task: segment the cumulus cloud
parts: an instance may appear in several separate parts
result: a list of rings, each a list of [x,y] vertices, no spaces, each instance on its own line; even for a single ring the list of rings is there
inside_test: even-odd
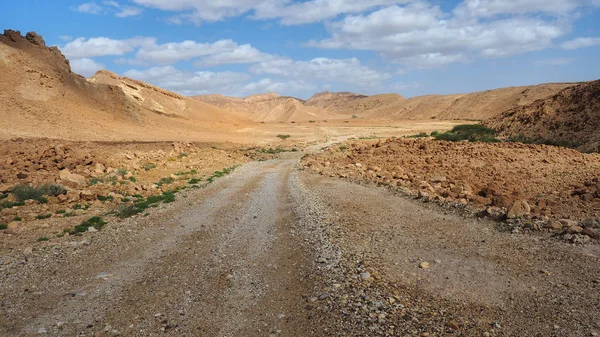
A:
[[[180,70],[172,66],[165,66],[161,67],[154,67],[143,70],[138,70],[134,69],[128,71],[123,75],[133,78],[151,83],[167,89],[187,94],[199,94],[209,92],[229,92],[242,85],[242,83],[250,78],[247,74],[225,71],[227,72],[210,72],[206,71],[192,72],[188,72]]]
[[[594,1],[580,0],[513,0],[509,1],[503,0],[464,0],[454,11],[458,16],[475,17],[489,17],[502,14],[514,14],[537,13],[563,14],[574,10],[579,7],[589,5],[594,5]]]
[[[561,48],[569,50],[590,47],[600,45],[600,38],[596,37],[580,37],[582,38],[578,38],[571,40],[567,41],[561,44]]]
[[[280,93],[287,92],[310,92],[315,91],[317,87],[315,84],[302,81],[297,81],[293,80],[289,81],[275,81],[269,78],[265,78],[258,81],[245,84],[241,89],[237,91],[239,95],[244,95],[261,93],[270,92],[276,92]]]
[[[89,77],[95,74],[98,70],[105,69],[105,65],[97,62],[92,59],[88,58],[82,58],[80,59],[75,59],[70,61],[71,69],[76,73],[81,75],[85,77]]]
[[[378,52],[383,56],[403,65],[418,67],[436,66],[468,60],[472,56],[494,57],[507,56],[530,51],[538,50],[551,46],[554,39],[564,35],[570,28],[559,21],[522,16],[509,17],[496,20],[479,20],[463,21],[444,12],[437,6],[433,6],[423,2],[418,2],[403,6],[391,6],[366,14],[348,16],[327,26],[332,37],[318,41],[310,41],[307,45],[321,48],[370,50]]]
[[[143,45],[136,54],[136,58],[140,60],[153,62],[163,64],[169,64],[181,60],[191,60],[191,59],[215,54],[229,52],[239,47],[233,40],[220,40],[213,43],[200,43],[195,41],[187,40],[186,41],[161,44],[152,43]]]
[[[307,81],[314,80],[320,80],[355,84],[360,87],[377,86],[383,81],[391,77],[388,73],[383,73],[363,65],[356,58],[344,59],[316,58],[309,61],[297,61],[287,58],[280,58],[261,62],[250,67],[251,72],[257,74],[266,74],[275,75],[283,77],[299,79]]]
[[[248,44],[244,45],[236,46],[232,49],[220,52],[204,57],[195,63],[196,67],[209,66],[215,66],[229,64],[246,64],[259,62],[278,58],[275,56],[262,52]]]
[[[123,55],[133,51],[142,46],[156,44],[154,38],[138,37],[125,40],[117,40],[104,37],[98,37],[94,38],[79,38],[69,42],[59,49],[69,58],[87,58],[100,56],[117,55]]]

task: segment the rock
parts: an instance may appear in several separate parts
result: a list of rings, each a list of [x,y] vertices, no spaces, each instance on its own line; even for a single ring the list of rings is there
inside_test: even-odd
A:
[[[94,171],[96,173],[104,173],[106,169],[106,168],[103,164],[99,163],[98,162],[95,166]]]
[[[575,221],[567,219],[562,219],[558,221],[566,228],[578,225],[577,221]]]
[[[369,272],[364,272],[360,274],[361,279],[364,281],[370,280],[371,276]]]
[[[20,223],[16,221],[12,221],[14,222],[10,222],[7,226],[8,229],[17,229],[19,227]]]
[[[527,201],[523,200],[519,200],[514,203],[513,204],[509,209],[508,213],[507,214],[507,218],[512,219],[523,217],[523,216],[530,215],[531,211],[531,208]]]
[[[583,229],[582,227],[575,225],[577,226],[572,226],[567,229],[567,233],[569,234],[573,234],[580,233],[584,230]]]
[[[581,234],[586,235],[591,238],[596,239],[600,239],[600,231],[587,227],[581,231]],[[9,225],[10,227],[10,224]]]
[[[24,179],[28,177],[28,174],[24,173],[25,172],[21,172],[17,174],[17,178],[20,179]]]
[[[81,200],[91,201],[96,200],[97,197],[95,193],[89,190],[82,190],[79,195]]]
[[[92,226],[90,227],[88,227],[87,232],[93,233],[98,232],[98,230]]]
[[[68,169],[65,169],[60,171],[59,175],[62,184],[68,187],[75,188],[80,188],[87,187],[88,184],[86,178],[83,176],[78,174],[74,174],[70,173]]]
[[[446,323],[445,326],[454,330],[459,330],[460,328],[459,324],[457,322],[453,321],[450,321]]]
[[[448,181],[446,180],[448,179],[444,176],[435,176],[430,179],[430,182],[435,184],[436,183],[440,183]]]
[[[12,190],[13,186],[14,185],[8,184],[0,184],[0,193],[7,193]]]
[[[430,263],[428,262],[422,262],[419,264],[419,268],[424,269],[429,269],[430,267]]]
[[[41,36],[34,32],[28,32],[25,37],[28,41],[34,44],[39,46],[46,47],[45,41],[44,40]]]
[[[47,332],[48,331],[44,328],[39,328],[38,330],[38,334],[46,334]]]
[[[560,231],[563,229],[563,225],[558,221],[551,221],[547,223],[546,228],[550,229],[554,231]]]

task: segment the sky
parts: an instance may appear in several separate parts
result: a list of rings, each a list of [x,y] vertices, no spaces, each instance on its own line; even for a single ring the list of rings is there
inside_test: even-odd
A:
[[[406,97],[428,94],[464,93],[517,85],[592,80],[600,78],[600,0],[464,0],[460,1],[364,0],[101,0],[20,0],[3,7],[0,17],[5,29],[36,32],[44,37],[47,45],[56,45],[70,61],[73,71],[89,78],[99,69],[105,69],[187,95],[216,93],[237,96],[271,92],[305,99],[320,91],[348,91],[365,94],[398,93]]]

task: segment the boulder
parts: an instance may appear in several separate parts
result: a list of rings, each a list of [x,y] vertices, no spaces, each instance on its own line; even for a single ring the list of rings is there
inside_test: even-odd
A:
[[[531,211],[531,208],[527,201],[523,200],[519,200],[512,204],[508,211],[507,216],[507,218],[512,219],[519,218],[528,215],[530,215]]]
[[[60,174],[61,183],[66,186],[68,187],[75,188],[80,188],[87,187],[88,185],[86,178],[83,176],[78,174],[74,174],[70,173],[68,169],[65,169],[60,171],[59,176]]]
[[[41,36],[34,32],[28,32],[25,37],[28,41],[36,45],[43,46],[41,47],[46,47],[45,41],[44,40]]]

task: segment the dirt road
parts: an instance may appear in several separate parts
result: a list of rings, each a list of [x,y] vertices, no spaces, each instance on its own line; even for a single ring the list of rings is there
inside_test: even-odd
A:
[[[48,335],[53,336],[415,336],[596,336],[600,331],[600,250],[598,245],[573,246],[543,237],[498,232],[494,224],[460,217],[438,207],[417,202],[379,188],[367,187],[295,170],[298,156],[285,159],[250,163],[201,190],[179,193],[176,203],[153,210],[151,215],[110,224],[101,233],[87,233],[64,244],[43,243],[0,257],[0,336]]]

